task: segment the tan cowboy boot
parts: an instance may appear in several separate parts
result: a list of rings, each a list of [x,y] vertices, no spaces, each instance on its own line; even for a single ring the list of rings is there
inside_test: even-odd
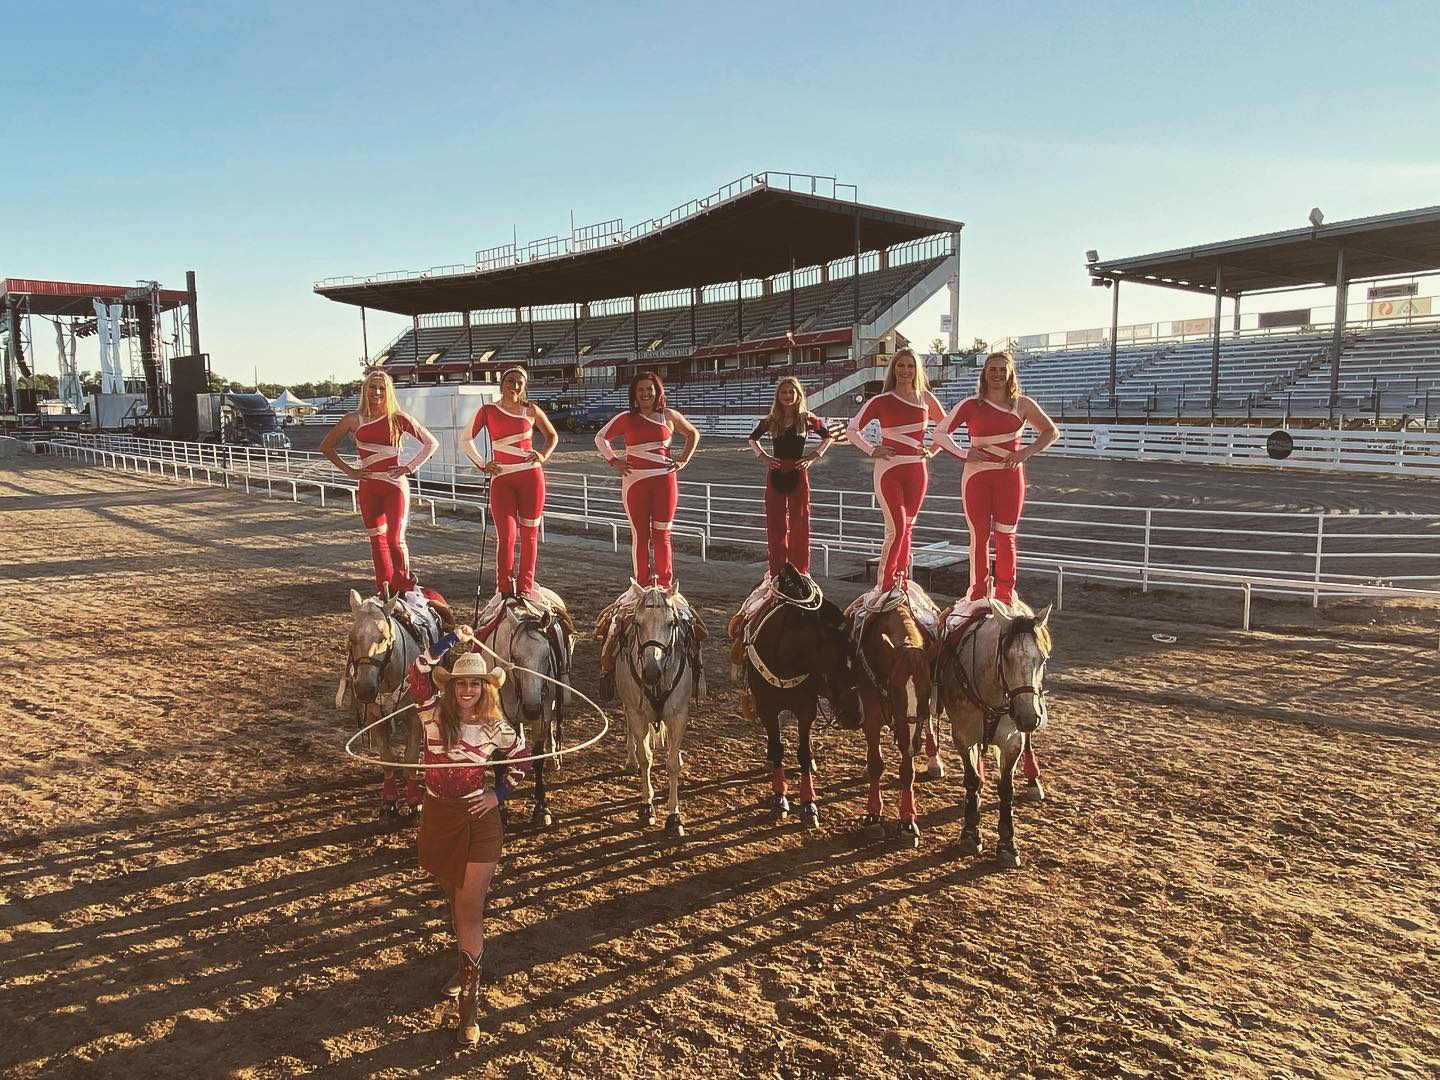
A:
[[[472,1046],[479,1042],[480,1031],[477,1018],[480,975],[480,963],[483,951],[473,956],[462,951],[460,955],[460,969],[459,973],[462,985],[460,996],[460,1013],[456,1039],[463,1045]]]
[[[459,997],[464,987],[463,968],[463,959],[457,963],[455,970],[442,989],[442,995],[446,998],[454,999]]]

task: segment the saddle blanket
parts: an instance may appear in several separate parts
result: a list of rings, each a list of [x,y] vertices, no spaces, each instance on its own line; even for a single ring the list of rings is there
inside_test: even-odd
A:
[[[958,599],[955,604],[945,612],[944,627],[946,635],[951,634],[963,624],[973,618],[994,610],[1004,618],[1014,618],[1019,616],[1034,617],[1034,612],[1027,603],[1017,599],[1009,604],[992,597],[973,600]]]
[[[888,591],[875,587],[852,602],[846,614],[851,621],[854,640],[859,641],[868,618],[873,614],[893,610],[906,602],[920,628],[933,638],[939,634],[941,612],[929,595],[914,581],[906,579]]]

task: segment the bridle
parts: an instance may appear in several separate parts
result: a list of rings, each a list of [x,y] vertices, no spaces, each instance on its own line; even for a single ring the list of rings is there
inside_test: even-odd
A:
[[[377,687],[381,677],[391,661],[398,637],[394,629],[391,616],[383,613],[375,620],[384,626],[387,640],[384,652],[378,656],[373,654],[360,658],[348,657],[350,678],[353,686],[355,674],[363,667],[376,667]]]
[[[1007,644],[1003,627],[995,648],[995,665],[997,681],[1002,689],[1002,697],[998,703],[987,702],[979,693],[959,658],[968,639],[971,652],[971,670],[979,671],[978,632],[987,619],[979,617],[963,627],[951,663],[956,672],[958,685],[965,697],[983,714],[983,729],[982,750],[992,744],[1001,718],[1008,716],[1014,723],[1016,700],[1029,694],[1035,698],[1035,712],[1043,717],[1045,710],[1046,692],[1043,686],[1027,685],[1012,687],[1006,675],[1004,661]],[[949,651],[943,648],[938,651],[935,667],[936,685],[940,682],[941,670]]]
[[[902,739],[900,722],[903,717],[907,729],[909,725],[909,717],[905,715],[903,709],[897,709],[893,702],[894,688],[879,678],[874,671],[865,653],[863,635],[861,641],[857,643],[856,652],[865,673],[874,688],[879,699],[884,720],[895,731],[897,741]],[[933,717],[922,718],[917,714],[922,703],[917,692],[916,739]],[[926,695],[925,706],[929,707],[929,695]],[[914,617],[910,614],[910,621],[914,624]],[[867,624],[866,631],[874,624]],[[905,736],[910,737],[907,730]]]
[[[659,729],[663,707],[677,688],[689,665],[688,649],[679,648],[679,660],[674,678],[664,690],[652,689],[640,673],[639,660],[645,649],[653,647],[660,651],[661,672],[670,662],[671,654],[676,651],[675,637],[683,632],[682,622],[666,602],[667,620],[673,620],[668,643],[653,638],[637,642],[627,655],[627,660],[633,680],[645,696],[653,711],[652,728]]]

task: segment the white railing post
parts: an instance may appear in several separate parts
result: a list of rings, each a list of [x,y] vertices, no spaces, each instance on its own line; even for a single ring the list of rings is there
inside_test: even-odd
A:
[[[1252,594],[1251,583],[1245,580],[1242,584],[1243,599],[1242,620],[1242,629],[1246,631],[1250,631],[1251,615],[1251,606]]]
[[[1314,580],[1318,585],[1321,580],[1321,573],[1323,556],[1324,514],[1319,512],[1316,516],[1316,533],[1314,563]],[[1312,608],[1318,609],[1320,591],[1317,587],[1312,594]]]
[[[1145,514],[1142,555],[1142,593],[1148,593],[1151,550],[1151,540],[1153,513],[1153,509],[1147,507]]]
[[[1055,611],[1063,611],[1064,568],[1063,565],[1057,565],[1056,570],[1056,578]]]
[[[590,522],[589,507],[588,474],[582,474],[582,516],[587,529]]]
[[[705,487],[705,532],[708,536],[712,527],[712,485],[706,482]]]

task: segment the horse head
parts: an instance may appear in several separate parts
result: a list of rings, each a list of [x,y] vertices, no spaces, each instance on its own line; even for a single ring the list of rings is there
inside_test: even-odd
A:
[[[819,630],[819,667],[825,694],[834,709],[841,727],[854,728],[860,726],[860,701],[856,674],[857,660],[853,644],[845,626],[844,615],[835,603],[825,600],[815,614]]]
[[[646,587],[635,609],[634,628],[637,644],[639,674],[644,685],[652,691],[659,689],[663,676],[672,656],[679,647],[679,618],[673,599],[679,590],[673,584],[668,590],[658,586]]]
[[[1043,682],[1045,668],[1051,653],[1052,641],[1047,624],[1053,607],[1047,606],[1037,616],[1019,615],[1011,616],[996,610],[994,614],[1000,631],[997,659],[998,672],[1011,720],[1022,734],[1032,733],[1047,721]]]
[[[552,644],[548,632],[555,616],[547,612],[538,614],[525,607],[517,605],[508,609],[512,626],[505,659],[511,667],[506,667],[511,677],[505,688],[505,696],[513,702],[521,720],[530,725],[539,723],[543,715],[547,682],[533,672],[556,675]]]
[[[397,597],[382,601],[376,598],[363,598],[353,588],[350,592],[350,605],[352,620],[348,636],[348,659],[351,670],[351,684],[356,701],[367,706],[374,703],[379,693],[384,673],[396,643],[395,632],[390,616],[398,602]]]

